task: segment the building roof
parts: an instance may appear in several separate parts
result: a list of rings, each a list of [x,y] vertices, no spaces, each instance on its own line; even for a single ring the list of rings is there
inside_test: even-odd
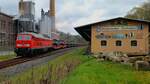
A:
[[[75,28],[75,29],[85,40],[90,41],[91,41],[91,26],[94,25],[101,23],[103,23],[115,20],[121,19],[125,20],[132,21],[140,22],[150,24],[150,21],[137,19],[132,19],[121,17],[117,17],[119,18],[115,18],[107,20],[97,22],[89,24],[76,27]]]
[[[2,15],[12,18],[14,17],[5,13],[0,12],[0,15]]]

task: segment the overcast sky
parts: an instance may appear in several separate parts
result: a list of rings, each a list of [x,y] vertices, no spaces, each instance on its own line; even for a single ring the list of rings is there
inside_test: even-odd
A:
[[[56,0],[56,25],[58,30],[69,33],[73,34],[77,34],[77,33],[74,29],[74,27],[87,24],[93,22],[95,22],[103,20],[112,18],[119,17],[126,15],[128,11],[132,9],[133,7],[141,5],[145,0]],[[0,0],[0,6],[2,11],[8,14],[13,15],[17,15],[18,13],[18,4],[19,0]],[[36,4],[36,18],[40,18],[40,11],[42,7],[46,12],[49,8],[49,0],[34,0],[34,1]]]

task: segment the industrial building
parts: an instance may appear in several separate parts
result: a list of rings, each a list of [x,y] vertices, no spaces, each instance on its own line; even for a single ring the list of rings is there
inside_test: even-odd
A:
[[[57,39],[59,38],[59,34],[57,34],[57,31],[55,27],[55,0],[50,0],[50,4],[49,9],[46,13],[42,8],[41,13],[41,19],[38,21],[35,20],[35,3],[32,1],[28,1],[20,0],[19,5],[19,15],[14,18],[14,23],[16,27],[17,31],[17,33],[26,32],[33,32],[42,34],[47,36],[51,38],[52,39]]]
[[[13,25],[13,17],[4,13],[0,12],[0,50],[9,49],[7,48],[11,49],[9,48],[14,48],[15,44],[15,39],[16,31]]]
[[[27,32],[33,32],[38,33],[49,36],[52,39],[59,39],[59,34],[57,34],[55,26],[55,0],[50,0],[50,3],[48,12],[44,12],[44,10],[41,11],[41,18],[39,22],[35,20],[35,3],[33,1],[29,0],[28,1],[20,0],[18,5],[19,13],[17,16],[13,17],[9,15],[5,14],[1,12],[0,13],[0,49],[4,48],[4,46],[10,48],[10,45],[13,49],[15,45],[15,38],[18,33]]]
[[[19,14],[13,19],[14,21],[14,23],[16,27],[17,33],[26,32],[37,32],[38,30],[37,26],[36,28],[35,15],[35,3],[32,1],[25,1],[21,0],[19,3]]]
[[[40,33],[43,34],[49,35],[52,31],[50,27],[51,27],[51,18],[49,17],[49,13],[48,12],[44,12],[43,8],[41,11],[41,20],[39,21],[40,27]],[[51,38],[51,35],[50,36]]]
[[[101,53],[108,52],[123,52],[129,55],[146,55],[150,53],[150,22],[148,21],[134,19],[130,19],[121,17],[117,18],[107,20],[94,23],[85,25],[83,26],[76,27],[75,29],[82,37],[88,41],[89,41],[90,47],[91,54],[92,53],[98,53],[103,52]]]
[[[40,33],[46,35],[50,36],[51,39],[59,39],[59,34],[57,32],[55,25],[55,0],[50,0],[50,6],[48,11],[46,13],[42,8],[41,13],[41,20],[39,22],[40,27],[39,28]]]

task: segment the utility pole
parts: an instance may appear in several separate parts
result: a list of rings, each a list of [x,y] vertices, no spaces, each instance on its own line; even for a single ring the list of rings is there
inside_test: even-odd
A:
[[[1,11],[1,6],[0,8],[0,13]]]

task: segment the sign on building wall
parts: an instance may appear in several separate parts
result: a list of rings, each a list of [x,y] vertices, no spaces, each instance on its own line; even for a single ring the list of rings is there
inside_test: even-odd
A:
[[[109,35],[105,35],[101,33],[100,35],[96,35],[96,38],[99,39],[110,39],[112,37]]]
[[[143,38],[143,34],[141,33],[139,33],[131,32],[131,30],[143,30],[144,29],[144,25],[143,24],[137,25],[129,25],[127,21],[123,20],[115,20],[117,21],[113,21],[103,25],[98,25],[96,28],[96,32],[99,34],[95,36],[97,37],[95,38],[100,39],[142,39]],[[122,31],[126,31],[126,30],[130,31],[127,33],[118,33],[114,34],[104,33],[110,31],[108,32]],[[107,26],[104,26],[105,25]]]
[[[138,25],[140,24],[136,25],[129,25],[127,21],[125,20],[114,20],[116,21],[112,21],[108,23],[107,22],[107,26],[103,26],[99,25],[97,26],[97,30],[101,31],[115,31],[122,30],[120,31],[125,30],[140,30],[144,29],[144,25],[142,24]],[[98,32],[99,31],[97,31],[97,32]]]
[[[116,31],[120,30],[118,31],[129,30],[141,30],[145,27],[141,26],[126,26],[122,25],[124,26],[105,26],[99,27],[101,26],[97,27],[97,32],[102,31]]]
[[[97,39],[142,39],[143,37],[144,36],[140,33],[129,32],[129,33],[124,34],[118,33],[110,35],[102,33],[97,35],[96,36]]]
[[[113,37],[111,38],[113,38],[116,39],[114,38],[118,39],[122,39],[126,38],[126,35],[124,34],[115,34],[111,36]]]

